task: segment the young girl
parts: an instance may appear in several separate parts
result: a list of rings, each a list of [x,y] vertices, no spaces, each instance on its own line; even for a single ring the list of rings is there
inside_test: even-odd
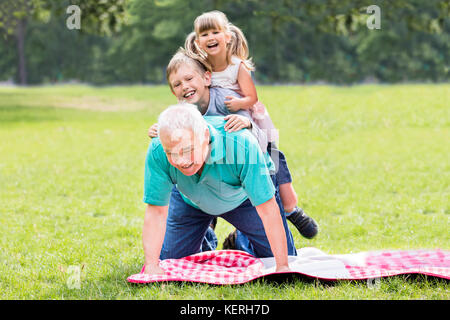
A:
[[[277,167],[277,177],[280,187],[280,195],[287,217],[305,238],[312,238],[318,233],[318,227],[314,220],[306,215],[297,205],[297,196],[292,184],[292,179],[283,153],[276,148],[275,142],[278,138],[277,132],[264,105],[258,101],[256,90],[250,72],[254,70],[253,62],[248,58],[249,51],[246,39],[241,30],[229,22],[225,14],[219,11],[211,11],[198,16],[194,22],[194,32],[188,35],[185,44],[185,49],[191,56],[195,56],[212,71],[211,86],[227,88],[237,91],[243,98],[229,96],[225,104],[231,113],[241,109],[249,110],[255,123],[266,132],[269,143],[268,150]]]

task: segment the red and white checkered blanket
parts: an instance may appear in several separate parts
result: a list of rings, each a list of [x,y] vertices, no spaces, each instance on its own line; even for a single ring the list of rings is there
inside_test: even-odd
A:
[[[298,256],[289,256],[289,265],[292,272],[319,279],[334,280],[358,280],[392,276],[402,274],[423,274],[442,278],[450,279],[450,251],[440,250],[393,250],[373,251],[340,255],[329,255],[315,248],[303,248],[298,250]],[[274,258],[256,258],[245,252],[234,250],[219,250],[205,252],[178,259],[169,259],[161,261],[160,265],[165,271],[165,275],[147,275],[142,272],[130,276],[127,280],[133,283],[146,283],[164,281],[179,281],[198,282],[223,285],[228,284],[241,284],[262,277],[275,274],[275,263]]]

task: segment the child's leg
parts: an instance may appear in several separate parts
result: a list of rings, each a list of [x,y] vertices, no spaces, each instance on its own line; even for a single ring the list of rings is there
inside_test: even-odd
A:
[[[285,212],[289,213],[293,211],[297,205],[298,200],[297,195],[293,187],[292,182],[292,178],[284,155],[273,142],[268,144],[268,151],[271,157],[275,164],[276,170],[276,177],[279,184],[280,196]]]
[[[284,208],[286,213],[291,213],[289,212],[295,211],[294,210],[298,203],[298,200],[297,195],[295,191],[291,182],[290,182],[279,185],[280,195],[282,202]]]

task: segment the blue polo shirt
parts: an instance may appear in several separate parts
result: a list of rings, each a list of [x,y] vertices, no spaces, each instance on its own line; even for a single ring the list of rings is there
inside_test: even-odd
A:
[[[186,203],[211,215],[220,215],[236,208],[249,198],[253,206],[257,206],[271,199],[276,194],[270,175],[274,169],[274,164],[267,152],[263,154],[255,137],[246,129],[231,133],[227,133],[224,129],[225,122],[222,117],[214,116],[204,116],[209,128],[211,149],[204,166],[201,176],[197,174],[186,176],[170,164],[164,151],[159,138],[154,138],[149,146],[145,166],[144,195],[143,201],[151,205],[162,206],[168,205],[172,188],[175,184]]]

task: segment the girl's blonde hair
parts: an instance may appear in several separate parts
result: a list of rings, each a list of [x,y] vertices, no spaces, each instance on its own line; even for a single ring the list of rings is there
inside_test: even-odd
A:
[[[199,47],[196,41],[201,33],[208,30],[215,29],[230,33],[231,37],[230,43],[227,46],[227,64],[231,64],[231,58],[233,55],[243,60],[244,65],[249,71],[253,71],[255,69],[253,63],[249,57],[249,50],[247,41],[242,31],[236,26],[229,22],[225,14],[220,11],[216,10],[204,13],[196,18],[194,22],[194,32],[191,32],[187,37],[185,43],[185,50],[192,56],[197,56],[197,59],[201,61],[210,71],[212,68],[207,58],[207,53]]]

